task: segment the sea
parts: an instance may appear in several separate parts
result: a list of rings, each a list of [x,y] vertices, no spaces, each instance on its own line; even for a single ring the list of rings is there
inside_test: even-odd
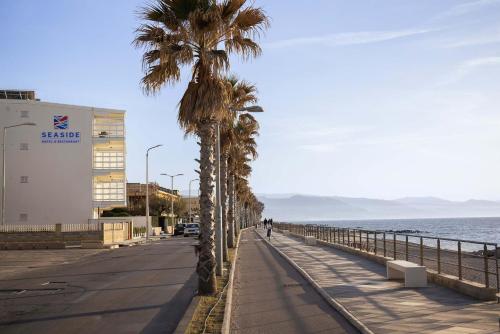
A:
[[[362,229],[382,231],[392,231],[400,233],[443,238],[458,239],[483,242],[496,243],[500,248],[500,217],[485,217],[483,218],[439,218],[417,219],[391,219],[369,220],[343,220],[295,222],[298,223],[318,224],[339,227],[359,228]],[[477,247],[464,244],[464,248],[470,250]]]

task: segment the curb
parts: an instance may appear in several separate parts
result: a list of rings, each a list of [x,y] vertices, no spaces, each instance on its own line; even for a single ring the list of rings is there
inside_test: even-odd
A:
[[[240,240],[241,240],[242,232],[249,228],[244,228],[246,229],[241,229],[238,238],[235,248],[233,259],[231,266],[231,269],[228,280],[229,280],[227,288],[225,305],[224,312],[223,322],[221,332],[223,334],[229,334],[230,332],[231,317],[232,307],[233,283],[234,279],[234,275]]]
[[[190,303],[183,316],[179,322],[174,332],[172,333],[177,334],[184,334],[188,328],[189,324],[198,305],[200,301],[200,296],[199,296],[195,294],[192,299]]]
[[[278,249],[256,231],[254,232],[262,239],[274,250],[297,270],[309,283],[323,298],[330,305],[343,316],[356,328],[363,334],[373,334],[375,333],[371,330],[364,324],[355,316],[351,313],[340,303],[332,297],[303,269],[299,266],[291,259],[288,256]]]

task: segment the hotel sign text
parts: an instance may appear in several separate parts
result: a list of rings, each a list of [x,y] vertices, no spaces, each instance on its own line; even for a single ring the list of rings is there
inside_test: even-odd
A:
[[[66,115],[53,115],[53,121],[54,131],[45,131],[41,133],[41,143],[80,143],[80,132],[76,131],[67,131],[69,127],[69,117]]]

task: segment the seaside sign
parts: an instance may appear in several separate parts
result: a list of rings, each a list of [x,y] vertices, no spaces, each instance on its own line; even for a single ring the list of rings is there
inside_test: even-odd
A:
[[[41,134],[41,142],[50,144],[69,143],[80,143],[80,131],[69,131],[69,117],[66,115],[53,115],[53,127],[54,131],[43,131]]]

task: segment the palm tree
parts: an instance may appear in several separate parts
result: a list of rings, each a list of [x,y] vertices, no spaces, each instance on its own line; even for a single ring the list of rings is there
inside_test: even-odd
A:
[[[256,91],[256,87],[244,81],[239,81],[235,76],[231,76],[227,80],[230,86],[229,97],[229,109],[231,117],[221,124],[221,159],[220,163],[222,220],[223,224],[223,251],[225,261],[228,255],[228,248],[234,248],[234,218],[232,206],[232,201],[228,204],[228,187],[231,192],[232,182],[231,178],[228,181],[228,162],[230,155],[231,147],[238,149],[239,145],[246,145],[245,138],[240,138],[241,134],[237,132],[238,128],[234,125],[237,117],[237,112],[248,106],[248,104],[252,104],[257,102]],[[254,148],[254,156],[256,156],[255,147]]]
[[[222,73],[229,68],[229,55],[233,53],[241,55],[244,59],[257,56],[261,53],[261,49],[254,39],[260,32],[268,26],[268,19],[262,9],[246,5],[246,0],[156,0],[141,10],[141,17],[144,22],[136,31],[135,43],[136,47],[144,48],[143,65],[145,74],[141,82],[146,93],[156,93],[166,84],[173,84],[181,80],[181,68],[186,67],[191,70],[191,79],[179,104],[178,120],[181,127],[189,134],[197,135],[200,139],[200,230],[201,234],[199,258],[197,268],[199,279],[199,293],[204,294],[212,294],[216,292],[214,221],[215,188],[214,139],[216,123],[228,118],[228,108],[227,83],[222,77]]]
[[[249,162],[257,157],[256,145],[255,138],[258,134],[259,125],[253,116],[249,114],[241,114],[233,129],[235,138],[231,147],[229,161],[230,171],[229,182],[229,209],[228,213],[229,231],[228,241],[230,246],[234,244],[234,236],[238,234],[241,226],[241,219],[243,216],[242,206],[252,194],[251,190],[248,185],[248,178],[252,170]],[[239,222],[237,225],[234,217],[239,217]],[[234,213],[238,211],[239,214]]]

